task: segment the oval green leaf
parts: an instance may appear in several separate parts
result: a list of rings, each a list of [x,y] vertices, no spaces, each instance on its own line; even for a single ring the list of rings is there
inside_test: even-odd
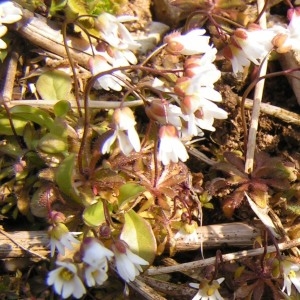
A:
[[[120,208],[121,208],[129,202],[138,196],[146,190],[145,187],[135,183],[125,183],[127,184],[122,185],[119,190],[118,203]]]
[[[125,219],[125,223],[121,233],[120,238],[126,242],[130,247],[131,250],[146,260],[151,264],[155,258],[157,247],[156,240],[153,232],[151,226],[148,221],[147,221],[137,214],[135,211],[132,210],[124,215]]]
[[[54,108],[54,112],[57,117],[62,117],[66,115],[71,109],[71,105],[69,101],[65,100],[61,100],[56,103],[53,108]]]
[[[69,97],[72,86],[72,80],[70,76],[66,73],[58,70],[48,71],[42,74],[38,79],[36,83],[36,88],[38,92],[44,100],[65,100]]]
[[[75,155],[71,154],[59,165],[55,173],[55,180],[58,186],[60,191],[71,198],[73,200],[78,203],[83,204],[82,196],[81,196],[79,192],[75,187],[73,183],[73,176],[75,161]]]
[[[0,116],[0,134],[3,135],[13,135],[13,132],[8,117],[2,114]],[[13,117],[13,124],[17,135],[23,135],[23,132],[25,127],[27,123],[27,121],[26,121],[21,118],[17,117]]]
[[[54,121],[50,114],[46,111],[36,107],[34,107],[27,105],[16,105],[10,109],[11,116],[15,116],[24,120],[33,122],[39,125],[44,128],[47,128],[49,131],[53,127]]]
[[[101,225],[105,220],[103,204],[101,200],[98,201],[98,202],[91,205],[86,208],[83,213],[83,219],[87,226],[92,226],[92,227]]]

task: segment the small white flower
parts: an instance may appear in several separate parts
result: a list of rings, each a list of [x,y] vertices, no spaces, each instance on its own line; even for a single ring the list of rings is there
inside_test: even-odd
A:
[[[49,286],[53,285],[55,292],[63,298],[67,298],[71,296],[77,299],[81,298],[86,292],[86,290],[81,280],[77,274],[77,268],[73,263],[69,262],[65,262],[61,261],[55,263],[60,267],[48,273],[47,283]]]
[[[18,21],[22,18],[22,10],[14,5],[11,1],[5,1],[0,4],[0,24],[4,23],[6,24],[10,24],[14,23]]]
[[[123,86],[126,84],[121,80],[127,81],[131,81],[130,80],[125,74],[120,71],[116,71],[112,73],[115,75],[108,74],[102,76],[97,79],[94,85],[94,88],[99,89],[103,88],[104,89],[108,91],[112,89],[116,91],[121,91]],[[91,58],[90,57],[89,63],[90,69],[92,74],[95,75],[102,72],[107,71],[113,68],[106,60],[106,59],[99,55],[97,55]],[[121,78],[122,80],[118,79]]]
[[[91,237],[86,237],[83,241],[81,245],[82,261],[89,265],[94,267],[97,268],[98,264],[102,266],[105,261],[107,265],[107,259],[109,260],[114,255],[112,251],[108,249],[104,246],[96,239]]]
[[[195,29],[183,35],[178,32],[171,33],[171,34],[165,37],[164,42],[167,43],[166,50],[172,54],[176,54],[191,55],[204,53],[210,49],[209,42],[209,36],[204,36],[205,30],[203,29]]]
[[[228,45],[223,51],[224,56],[231,61],[232,69],[234,74],[236,74],[239,72],[243,72],[244,68],[245,67],[249,67],[250,63],[250,61],[247,57],[245,53],[243,52],[241,48],[237,47],[234,45]]]
[[[14,5],[11,1],[5,1],[0,4],[0,38],[4,36],[7,32],[7,28],[3,23],[7,24],[11,24],[16,22],[20,20],[22,17],[22,13],[21,9],[15,6]],[[7,44],[1,39],[0,40],[0,51],[1,49],[5,49],[7,48]]]
[[[65,248],[71,250],[74,248],[73,243],[75,244],[79,244],[80,242],[75,238],[73,233],[69,232],[68,228],[62,223],[57,223],[57,224],[51,227],[48,232],[50,239],[51,256],[54,256],[55,250],[56,249],[58,250],[59,254],[64,255],[65,255]]]
[[[290,20],[288,27],[278,31],[280,32],[274,37],[272,42],[276,48],[277,52],[282,53],[288,52],[288,51],[292,50],[296,51],[300,51],[300,29],[299,31],[300,25],[300,8],[295,8],[297,9],[290,9],[288,12],[288,16]]]
[[[291,296],[292,286],[293,284],[299,293],[300,293],[300,265],[293,262],[289,260],[285,259],[281,264],[282,268],[284,281],[282,291],[286,290],[288,295]]]
[[[83,240],[80,250],[82,256],[82,260],[84,263],[84,275],[87,286],[91,287],[97,284],[102,285],[106,281],[108,277],[107,273],[108,265],[107,261],[111,259],[114,253],[105,247],[95,238],[88,237]]]
[[[148,99],[149,103],[146,105],[145,110],[146,113],[149,118],[150,119],[157,122],[162,125],[168,124],[168,123],[173,125],[176,127],[181,127],[181,121],[180,117],[182,117],[182,113],[180,108],[176,105],[170,104],[166,101],[162,101],[161,99]]]
[[[276,34],[276,30],[270,29],[261,29],[253,26],[248,30],[241,28],[236,29],[231,39],[231,43],[224,50],[224,56],[231,60],[234,74],[244,69],[242,68],[250,65],[250,61],[257,65],[266,57],[273,47],[272,41]]]
[[[115,262],[118,274],[119,274],[121,278],[127,282],[132,281],[133,281],[138,274],[143,271],[142,270],[141,265],[148,265],[149,263],[145,260],[132,252],[124,241],[119,240],[115,242],[115,243],[112,247],[113,252],[114,250],[115,258]]]
[[[102,153],[104,154],[109,152],[112,145],[118,138],[119,145],[122,152],[127,156],[128,156],[133,149],[137,152],[139,152],[141,148],[140,141],[138,134],[136,131],[135,126],[136,122],[135,121],[134,115],[131,109],[127,107],[122,107],[124,108],[119,108],[114,111],[113,116],[113,123],[115,127],[115,130],[112,136],[109,137],[104,143],[102,147]]]
[[[91,287],[97,285],[95,284],[101,285],[106,281],[108,277],[107,272],[108,268],[107,261],[103,259],[102,264],[98,264],[97,267],[95,267],[91,265],[85,265],[84,268],[84,273],[85,279],[87,286]]]
[[[7,30],[7,27],[4,25],[0,25],[0,45],[0,49],[6,49],[7,47],[7,45],[1,38],[2,37],[6,34]]]
[[[120,50],[122,49],[137,50],[141,45],[135,41],[132,37],[130,33],[127,29],[120,21],[125,21],[134,20],[136,19],[131,17],[126,19],[123,17],[118,18],[108,13],[102,13],[97,19],[95,23],[95,27],[100,31],[101,38],[109,44],[114,47]]]
[[[198,234],[196,229],[197,229],[198,226],[196,222],[192,222],[191,224],[187,224],[187,223],[182,226],[181,227],[179,231],[174,235],[174,239],[178,241],[178,240],[182,240],[185,243],[193,243],[198,244],[200,241]]]
[[[159,133],[160,143],[158,153],[158,160],[162,161],[163,165],[168,165],[171,161],[175,163],[177,163],[179,159],[184,162],[188,159],[188,155],[187,151],[185,147],[179,138],[178,132],[176,128],[172,125],[165,125],[160,128]]]
[[[213,63],[216,58],[217,49],[212,47],[210,49],[206,51],[206,52],[202,57],[194,56],[191,57],[186,60],[184,65],[185,75],[189,77],[192,77],[198,74],[200,74],[209,70],[217,70],[216,66]]]
[[[224,279],[223,277],[218,279],[211,282],[205,279],[202,280],[200,284],[192,283],[188,284],[194,288],[199,289],[197,293],[193,298],[192,300],[220,300],[224,299],[220,294],[219,292],[220,284],[224,281],[225,277]]]

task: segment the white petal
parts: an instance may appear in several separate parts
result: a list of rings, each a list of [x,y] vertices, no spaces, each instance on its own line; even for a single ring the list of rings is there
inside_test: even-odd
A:
[[[145,260],[139,256],[137,255],[132,252],[130,251],[132,250],[127,249],[126,254],[127,252],[127,255],[130,260],[131,261],[135,264],[142,265],[148,265],[149,263]]]
[[[116,258],[116,262],[118,273],[126,282],[134,280],[136,272],[134,264],[129,260],[125,254],[119,254],[115,256]]]
[[[71,281],[65,281],[62,288],[61,296],[64,298],[68,298],[72,294],[74,289],[74,285],[73,280]]]
[[[107,138],[102,147],[102,151],[101,149],[102,154],[105,154],[110,152],[110,149],[112,145],[115,141],[117,136],[117,132],[115,130],[113,134],[113,135],[108,138]]]
[[[134,127],[130,129],[127,132],[128,137],[131,144],[136,152],[139,152],[141,149],[140,140],[137,132]]]
[[[128,156],[133,149],[133,147],[129,140],[127,135],[122,131],[118,131],[118,135],[117,135],[120,148],[123,153],[127,156]]]

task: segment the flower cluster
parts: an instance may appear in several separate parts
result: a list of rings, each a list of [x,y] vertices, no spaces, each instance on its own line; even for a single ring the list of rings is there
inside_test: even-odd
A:
[[[2,24],[10,24],[14,23],[18,21],[22,18],[22,10],[14,5],[11,1],[5,1],[0,4],[0,45],[0,49],[6,49],[7,45],[1,38],[5,35],[7,31],[7,27]]]
[[[186,161],[188,156],[182,140],[189,141],[193,136],[203,136],[202,129],[213,131],[216,129],[213,126],[214,119],[226,119],[228,114],[214,103],[222,100],[221,94],[214,89],[214,84],[221,76],[220,72],[213,63],[216,57],[217,50],[213,47],[209,45],[209,37],[202,35],[206,32],[203,30],[195,29],[181,36],[177,32],[166,37],[164,41],[167,43],[166,50],[173,54],[192,55],[185,60],[183,66],[183,76],[178,78],[173,89],[176,95],[175,100],[179,106],[165,102],[160,104],[156,101],[154,106],[152,101],[146,112],[150,119],[154,120],[162,125],[159,133],[160,143],[158,158],[165,166],[171,162]]]
[[[300,23],[300,10],[296,8],[297,9],[289,9],[288,16],[290,20],[288,27],[278,25],[265,29],[260,28],[257,24],[250,24],[247,29],[239,28],[235,30],[229,40],[229,44],[225,47],[223,52],[225,57],[231,60],[233,71],[236,74],[243,71],[244,67],[248,67],[251,62],[257,65],[259,65],[266,56],[274,49],[279,53],[284,53],[291,50],[298,51],[300,50],[300,33],[299,29]]]
[[[125,66],[137,63],[137,59],[133,51],[137,50],[140,46],[140,44],[134,41],[131,35],[127,29],[122,23],[122,22],[135,20],[135,18],[127,16],[116,17],[108,13],[103,13],[98,16],[95,22],[95,28],[99,30],[102,41],[94,50],[97,54],[89,60],[90,69],[93,75],[118,67]],[[93,86],[97,89],[113,90],[120,91],[125,84],[125,82],[130,80],[125,74],[119,71],[117,71],[112,74],[108,74],[97,79],[96,84]]]
[[[112,251],[105,247],[98,239],[91,237],[87,237],[81,242],[79,263],[72,262],[68,259],[56,262],[58,267],[50,272],[48,273],[47,284],[54,287],[54,291],[63,298],[67,298],[72,295],[75,298],[81,298],[86,292],[84,282],[88,287],[92,287],[96,285],[101,285],[107,280],[108,262],[114,258],[114,262],[119,275],[125,282],[133,281],[138,274],[142,271],[141,265],[148,265],[148,262],[132,252],[124,241],[120,240],[116,241],[112,247]]]
[[[220,102],[222,98],[220,93],[214,89],[215,82],[219,80],[221,73],[213,63],[216,57],[217,50],[209,44],[209,37],[204,35],[205,29],[195,29],[185,34],[180,34],[178,31],[169,35],[163,40],[166,44],[165,50],[171,55],[180,56],[183,62],[178,65],[178,78],[174,86],[168,87],[158,78],[154,78],[152,82],[152,87],[163,92],[167,92],[173,95],[174,104],[165,99],[156,99],[148,98],[145,107],[145,111],[150,120],[158,123],[160,127],[158,135],[160,141],[157,159],[166,165],[172,162],[176,163],[180,160],[185,162],[188,158],[188,154],[183,142],[191,140],[195,136],[203,136],[202,129],[213,131],[216,129],[213,127],[214,119],[227,119],[227,113],[216,105],[215,102]],[[139,151],[140,147],[139,139],[136,131],[134,127],[136,123],[132,111],[128,108],[118,108],[113,115],[113,126],[115,129],[113,135],[106,140],[102,148],[102,153],[108,153],[113,142],[118,139],[121,151],[127,156],[132,150]],[[122,82],[114,80],[121,89]],[[184,58],[183,55],[190,55]]]

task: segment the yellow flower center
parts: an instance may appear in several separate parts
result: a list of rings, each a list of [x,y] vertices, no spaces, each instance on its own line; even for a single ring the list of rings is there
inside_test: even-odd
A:
[[[292,278],[296,278],[296,274],[295,271],[291,270],[290,271],[288,275],[291,279],[292,276]]]
[[[216,288],[215,290],[215,287],[209,287],[206,292],[207,296],[212,296],[215,292]]]
[[[71,281],[74,277],[74,273],[69,270],[70,269],[64,268],[60,273],[60,277],[61,277],[63,281]]]

